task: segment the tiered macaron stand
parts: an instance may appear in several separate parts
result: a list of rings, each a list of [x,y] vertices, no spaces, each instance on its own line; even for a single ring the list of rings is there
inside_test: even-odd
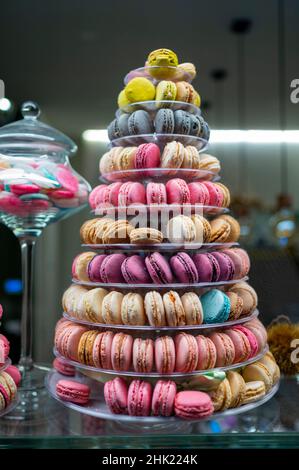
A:
[[[105,403],[103,391],[104,382],[118,376],[128,379],[141,378],[154,384],[158,379],[173,380],[177,383],[178,388],[194,382],[196,389],[207,390],[220,383],[224,379],[226,370],[237,370],[261,358],[268,349],[267,345],[258,355],[242,363],[236,364],[221,368],[183,373],[162,374],[157,372],[142,373],[131,371],[121,371],[100,369],[62,358],[68,363],[76,367],[77,373],[76,379],[91,386],[91,399],[87,405],[81,406],[60,400],[56,393],[56,384],[63,376],[53,369],[46,378],[46,385],[50,394],[64,405],[85,414],[104,419],[122,422],[127,425],[154,426],[170,426],[174,430],[176,425],[179,427],[182,420],[174,416],[170,417],[137,417],[126,415],[116,415],[111,413]],[[133,336],[154,339],[159,336],[166,334],[170,336],[180,332],[187,332],[193,334],[207,334],[213,331],[244,323],[258,316],[258,311],[254,310],[249,316],[223,323],[179,326],[174,327],[166,326],[161,327],[106,324],[90,322],[73,317],[67,312],[62,313],[65,318],[79,324],[95,329],[129,333]],[[195,181],[212,181],[218,180],[219,176],[211,171],[181,168],[174,169],[164,168],[153,168],[149,170],[137,170],[115,171],[101,176],[101,182],[108,184],[114,182],[137,181],[145,183],[152,181],[165,182],[170,178],[181,178],[188,182]],[[134,253],[158,251],[167,254],[183,251],[191,253],[214,251],[220,248],[230,248],[238,243],[160,243],[160,245],[117,243],[108,245],[104,244],[96,245],[83,244],[82,248],[105,254],[121,252],[130,254]],[[148,290],[156,290],[161,293],[174,290],[181,294],[188,291],[192,291],[199,294],[216,287],[222,288],[226,285],[235,284],[238,280],[222,282],[189,284],[110,284],[86,282],[74,280],[72,281],[86,287],[103,287],[108,290],[118,290],[125,294],[131,291],[145,295]],[[133,146],[148,142],[155,142],[162,151],[166,143],[175,140],[180,142],[184,145],[195,145],[200,152],[207,148],[208,140],[201,137],[173,134],[148,134],[135,136],[122,137],[113,141],[111,146]],[[143,109],[154,115],[161,107],[167,107],[174,110],[184,109],[190,112],[200,114],[200,109],[191,104],[179,102],[163,102],[152,101],[136,103],[127,106],[120,111],[131,112],[137,109]],[[216,412],[207,419],[214,419],[241,413],[251,410],[271,399],[278,389],[277,383],[261,400],[220,412]],[[228,210],[217,207],[202,207],[202,213],[206,218]],[[168,210],[168,207],[144,206],[135,210],[144,210],[149,219],[153,211],[159,211]],[[115,216],[120,212],[122,218],[126,218],[126,208],[112,208]],[[174,81],[179,80],[190,81],[187,76],[180,71],[178,78],[170,78]],[[96,216],[107,215],[107,209],[98,209]],[[148,68],[142,68],[137,71],[148,76]],[[183,211],[185,207],[181,206],[176,209]],[[56,356],[61,357],[58,352],[54,350]],[[125,82],[129,79],[126,75]]]

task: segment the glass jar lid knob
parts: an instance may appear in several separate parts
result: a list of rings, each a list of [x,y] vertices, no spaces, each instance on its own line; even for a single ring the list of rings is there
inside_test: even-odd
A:
[[[22,115],[24,118],[25,119],[36,119],[38,118],[40,114],[40,110],[39,106],[36,102],[32,101],[26,101],[22,104],[21,111]]]

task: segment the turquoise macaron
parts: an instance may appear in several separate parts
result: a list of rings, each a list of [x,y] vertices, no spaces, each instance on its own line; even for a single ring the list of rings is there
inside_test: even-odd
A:
[[[216,289],[212,289],[201,296],[201,300],[203,311],[203,323],[209,324],[216,323],[221,323],[227,321],[230,311],[230,300],[228,296],[220,290]]]

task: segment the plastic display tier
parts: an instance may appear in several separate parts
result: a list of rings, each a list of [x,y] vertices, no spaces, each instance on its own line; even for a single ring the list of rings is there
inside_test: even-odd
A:
[[[137,169],[119,170],[103,174],[99,178],[101,182],[106,183],[132,181],[144,182],[145,183],[153,181],[158,182],[167,182],[170,177],[175,178],[180,178],[190,182],[191,181],[215,181],[220,179],[217,173],[202,169],[175,168],[173,169],[157,167],[159,168],[141,169]]]
[[[150,101],[143,101],[131,103],[119,109],[116,113],[117,117],[124,113],[131,113],[137,110],[142,110],[147,111],[153,118],[157,112],[162,108],[168,108],[174,111],[179,110],[183,110],[192,114],[201,115],[201,110],[193,104],[185,102],[180,101],[164,100],[154,100]]]
[[[174,416],[170,417],[156,417],[152,416],[146,417],[137,417],[126,415],[120,415],[112,414],[107,407],[103,395],[103,386],[92,381],[87,378],[81,378],[80,381],[87,383],[91,388],[91,399],[89,404],[82,406],[60,400],[56,393],[56,384],[64,376],[54,371],[50,371],[46,378],[46,386],[51,396],[57,400],[62,404],[81,413],[103,419],[116,421],[120,423],[133,424],[133,425],[138,424],[141,430],[143,426],[158,425],[161,427],[166,426],[170,426],[173,431],[176,426],[179,428],[180,424],[185,422],[185,421]],[[267,402],[275,395],[279,387],[279,382],[262,398],[252,403],[235,408],[229,409],[222,412],[216,412],[207,418],[198,419],[192,422],[198,422],[215,420],[226,417],[233,416],[237,414],[250,411]]]
[[[181,143],[185,146],[190,145],[196,147],[199,151],[203,151],[207,147],[208,141],[202,138],[190,135],[176,134],[166,134],[153,133],[147,134],[133,135],[121,137],[113,140],[110,145],[111,147],[118,146],[124,147],[129,146],[137,146],[146,143],[153,143],[157,144],[160,148],[162,150],[166,144],[173,141],[177,141]]]
[[[162,80],[168,79],[175,82],[180,81],[185,81],[190,82],[192,78],[191,78],[190,74],[179,67],[171,66],[144,66],[132,70],[125,75],[124,82],[125,85],[134,78],[139,77],[143,77],[148,79],[156,83]]]
[[[94,328],[97,328],[113,330],[121,330],[143,332],[172,332],[176,333],[180,331],[197,332],[202,333],[203,331],[208,333],[211,330],[228,328],[234,326],[245,323],[253,319],[258,317],[259,311],[256,309],[248,316],[240,318],[236,320],[232,320],[224,323],[204,324],[196,325],[172,326],[161,326],[159,327],[147,325],[130,325],[118,324],[120,325],[112,324],[96,323],[76,318],[65,312],[63,314],[64,318],[73,322]]]
[[[155,251],[160,252],[175,252],[182,251],[193,252],[193,254],[199,252],[204,252],[215,251],[221,249],[226,249],[239,246],[239,243],[235,242],[229,243],[171,243],[149,244],[106,244],[81,244],[82,248],[95,251],[102,252],[135,252],[140,253],[140,251],[145,252],[151,252]]]
[[[116,283],[112,283],[88,282],[72,279],[73,283],[88,287],[102,287],[108,289],[117,289],[123,291],[131,291],[138,292],[136,291],[155,290],[166,290],[164,291],[173,290],[188,290],[192,289],[193,292],[196,289],[210,288],[214,288],[219,286],[223,286],[232,285],[238,282],[248,281],[247,275],[246,277],[229,281],[211,282],[202,283],[186,284],[181,283],[163,284],[156,284],[152,283],[148,284],[136,284]]]
[[[218,372],[225,372],[229,370],[235,370],[257,361],[264,356],[264,354],[269,350],[267,345],[263,350],[255,356],[241,363],[233,364],[229,366],[205,370],[197,370],[192,372],[186,373],[174,372],[169,374],[165,373],[153,372],[146,373],[142,372],[135,372],[134,370],[126,371],[122,371],[103,369],[98,368],[84,364],[68,359],[63,356],[54,348],[54,355],[62,359],[67,363],[82,371],[86,371],[93,374],[97,374],[100,381],[107,381],[117,376],[137,378],[143,378],[143,380],[155,380],[160,379],[165,380],[169,379],[174,380],[178,383],[209,373]]]
[[[196,204],[150,204],[148,205],[136,203],[128,206],[119,206],[103,205],[96,208],[93,212],[95,216],[103,216],[114,217],[116,220],[138,216],[145,216],[164,215],[166,218],[170,213],[173,216],[181,214],[188,216],[193,214],[214,216],[230,212],[228,208],[215,206]]]

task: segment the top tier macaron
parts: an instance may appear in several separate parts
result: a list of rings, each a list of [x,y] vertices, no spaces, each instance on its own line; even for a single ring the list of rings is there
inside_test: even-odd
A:
[[[158,49],[149,54],[144,67],[132,71],[127,74],[125,78],[125,88],[118,94],[118,106],[122,109],[133,103],[153,100],[160,101],[174,101],[174,100],[192,104],[197,107],[200,107],[201,99],[199,94],[190,83],[196,76],[196,67],[191,63],[179,63],[176,53],[168,49]]]

